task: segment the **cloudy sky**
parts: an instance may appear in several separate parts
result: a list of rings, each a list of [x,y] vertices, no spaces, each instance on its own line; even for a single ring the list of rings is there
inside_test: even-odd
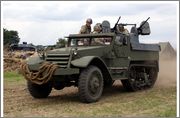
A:
[[[38,45],[51,45],[55,44],[58,38],[62,38],[69,35],[71,33],[78,33],[80,28],[85,22],[85,20],[89,17],[93,19],[92,28],[96,23],[100,23],[104,20],[108,20],[112,28],[120,15],[121,17],[120,23],[135,23],[139,26],[142,20],[144,20],[149,17],[151,17],[149,21],[151,29],[151,35],[147,36],[140,36],[140,42],[145,43],[152,43],[165,42],[169,41],[175,48],[177,47],[178,23],[178,9],[179,5],[178,2],[136,2],[128,1],[130,2],[112,1],[65,1],[67,2],[59,1],[2,1],[2,8],[1,6],[2,14],[2,27],[11,30],[17,30],[21,39],[21,43],[24,41]]]

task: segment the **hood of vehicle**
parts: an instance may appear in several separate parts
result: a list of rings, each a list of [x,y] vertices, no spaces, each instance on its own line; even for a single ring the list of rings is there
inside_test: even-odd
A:
[[[95,49],[104,48],[106,46],[90,46],[88,47],[77,47],[77,50],[81,51],[82,50],[88,50]]]
[[[109,44],[107,47],[107,45],[105,46],[87,46],[71,47],[61,48],[52,50],[46,53],[47,57],[49,55],[70,55],[75,53],[72,51],[76,51],[76,54],[72,56],[74,57],[78,57],[78,58],[86,56],[95,56],[102,57],[109,54],[111,52],[111,48],[112,48]]]
[[[85,46],[87,47],[81,46],[83,47],[69,47],[56,49],[48,51],[47,54],[69,54],[71,50],[73,50],[77,49],[78,52],[81,51],[79,52],[84,51],[88,51],[102,49],[107,46]]]

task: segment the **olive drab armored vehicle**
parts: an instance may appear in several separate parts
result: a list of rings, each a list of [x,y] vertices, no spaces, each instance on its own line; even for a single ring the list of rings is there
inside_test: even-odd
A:
[[[27,80],[28,89],[31,95],[35,98],[44,98],[48,96],[53,88],[59,90],[63,89],[65,87],[74,86],[78,87],[79,96],[81,101],[87,103],[95,102],[99,100],[102,94],[104,87],[110,86],[116,80],[120,80],[125,88],[129,91],[136,91],[146,89],[153,87],[158,75],[159,69],[159,56],[160,46],[157,44],[143,44],[139,42],[139,35],[151,35],[150,27],[148,21],[149,18],[141,23],[139,27],[136,27],[136,24],[127,24],[119,23],[120,17],[118,21],[112,29],[108,21],[102,21],[102,33],[90,34],[71,34],[65,38],[67,38],[67,46],[64,48],[54,49],[40,52],[27,60],[27,63],[21,66],[21,69],[23,74]],[[126,25],[131,25],[132,27],[129,33],[123,33],[118,30],[119,25],[128,26]]]

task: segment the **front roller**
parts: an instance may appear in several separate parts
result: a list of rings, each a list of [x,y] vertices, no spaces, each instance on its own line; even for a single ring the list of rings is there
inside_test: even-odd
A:
[[[48,97],[48,96],[50,93],[52,89],[52,84],[50,80],[51,80],[54,73],[58,67],[58,65],[53,64],[49,63],[45,62],[47,63],[44,63],[40,66],[38,71],[34,71],[36,72],[30,70],[28,64],[24,63],[20,66],[20,71],[23,75],[27,81],[27,86],[30,94],[35,98],[44,98]]]
[[[79,96],[82,102],[91,103],[91,102],[95,102],[99,100],[101,96],[103,91],[103,87],[104,83],[103,78],[101,71],[98,67],[94,66],[90,65],[92,66],[89,66],[82,71],[79,78],[78,86],[79,92]]]
[[[50,93],[52,89],[52,84],[50,82],[40,85],[30,82],[32,81],[27,81],[27,84],[29,92],[34,98],[44,98],[48,97],[48,96]]]

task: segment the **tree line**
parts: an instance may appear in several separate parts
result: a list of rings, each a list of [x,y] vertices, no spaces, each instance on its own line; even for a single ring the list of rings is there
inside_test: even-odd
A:
[[[9,30],[5,28],[3,28],[3,37],[4,35],[3,39],[4,47],[8,47],[12,44],[18,44],[20,41],[20,39],[18,31],[13,30]],[[61,38],[58,38],[58,39],[55,45],[57,45],[59,47],[65,47],[66,43],[67,43],[65,39]]]
[[[18,44],[20,40],[18,33],[18,31],[12,30],[8,30],[4,28],[3,29],[3,37],[4,35],[3,40],[4,46],[8,46],[12,44]]]

